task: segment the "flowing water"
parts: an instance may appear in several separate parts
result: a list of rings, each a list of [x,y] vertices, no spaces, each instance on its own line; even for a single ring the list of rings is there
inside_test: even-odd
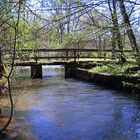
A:
[[[94,84],[74,79],[64,79],[64,71],[62,67],[56,68],[43,68],[44,79],[33,80],[29,78],[29,69],[25,70],[24,68],[21,73],[22,81],[25,85],[28,85],[26,89],[22,90],[18,89],[15,90],[17,96],[16,100],[14,116],[14,127],[9,130],[9,133],[14,140],[140,140],[140,101],[137,101],[125,96],[118,91],[106,89],[106,88],[98,86]],[[24,71],[28,71],[25,75]]]

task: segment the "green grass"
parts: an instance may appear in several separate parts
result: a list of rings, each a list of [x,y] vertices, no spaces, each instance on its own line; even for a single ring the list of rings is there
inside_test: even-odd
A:
[[[97,66],[97,67],[91,69],[90,72],[97,73],[106,73],[114,75],[127,75],[136,76],[140,76],[140,71],[137,71],[133,73],[126,73],[126,71],[129,67],[130,68],[137,66],[138,65],[130,63],[126,63],[122,65],[110,64],[101,66]]]
[[[97,73],[99,72],[104,73],[102,72],[110,73],[110,68],[108,66],[104,65],[105,66],[98,66],[90,70],[92,72]]]

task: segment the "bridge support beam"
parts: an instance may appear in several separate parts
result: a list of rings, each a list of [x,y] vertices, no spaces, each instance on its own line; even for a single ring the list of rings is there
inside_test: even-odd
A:
[[[42,65],[38,64],[33,64],[35,65],[31,65],[31,78],[35,79],[38,78],[42,78]]]
[[[69,63],[65,64],[65,78],[69,78],[74,77],[75,73],[75,69],[76,65],[75,62],[71,62],[73,63]]]

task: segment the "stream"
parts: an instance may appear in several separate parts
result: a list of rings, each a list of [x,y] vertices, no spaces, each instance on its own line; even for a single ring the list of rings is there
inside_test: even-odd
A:
[[[64,74],[64,68],[60,66],[51,66],[47,67],[43,67],[43,71],[44,79],[30,79],[30,68],[19,69],[17,71],[21,73],[20,78],[22,79],[18,84],[25,84],[24,89],[14,88],[14,96],[16,96],[16,101],[14,111],[13,123],[13,127],[8,130],[10,137],[2,140],[63,140],[140,140],[140,101],[135,100],[130,97],[124,96],[124,94],[119,91],[108,89],[104,87],[99,86],[93,83],[90,83],[71,78],[69,79],[65,79]]]

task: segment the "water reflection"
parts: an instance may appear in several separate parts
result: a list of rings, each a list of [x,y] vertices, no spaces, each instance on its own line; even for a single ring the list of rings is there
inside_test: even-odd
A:
[[[15,121],[14,128],[9,131],[10,134],[13,139],[22,140],[140,140],[140,102],[121,95],[119,92],[111,90],[105,89],[96,85],[72,79],[64,79],[64,74],[63,69],[57,68],[56,69],[44,68],[43,73],[44,71],[45,78],[37,80],[32,80],[26,77],[22,82],[28,83],[27,90],[28,92],[19,96],[15,108],[14,119]],[[29,74],[29,69],[27,69],[27,73]]]

